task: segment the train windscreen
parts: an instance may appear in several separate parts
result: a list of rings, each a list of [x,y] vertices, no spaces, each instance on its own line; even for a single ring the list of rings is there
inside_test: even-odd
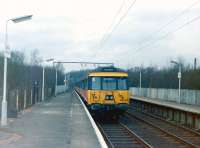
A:
[[[94,90],[126,90],[128,89],[127,82],[127,77],[91,77],[91,79],[89,81],[89,89]]]
[[[100,90],[101,88],[101,77],[92,77],[91,80],[91,89],[94,90]]]
[[[102,80],[102,89],[105,90],[116,90],[117,88],[117,82],[116,78],[107,77],[103,77]]]
[[[118,83],[118,89],[121,90],[127,90],[128,88],[127,82],[127,78],[125,77],[120,77],[116,80],[118,81],[117,85]]]

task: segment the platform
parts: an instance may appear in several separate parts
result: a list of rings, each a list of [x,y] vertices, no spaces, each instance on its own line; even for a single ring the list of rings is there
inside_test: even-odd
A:
[[[154,99],[145,97],[131,96],[132,99],[145,102],[161,106],[172,108],[174,109],[183,111],[192,113],[197,114],[199,114],[200,116],[200,106],[196,105],[181,104],[174,102],[166,101],[158,99]]]
[[[51,99],[51,101],[38,104],[24,111],[24,112],[20,117],[16,119],[10,120],[7,127],[0,127],[0,147],[3,148],[71,148],[96,148],[100,147],[100,145],[96,135],[86,113],[80,101],[74,95],[70,93],[66,93],[66,94],[55,97]]]

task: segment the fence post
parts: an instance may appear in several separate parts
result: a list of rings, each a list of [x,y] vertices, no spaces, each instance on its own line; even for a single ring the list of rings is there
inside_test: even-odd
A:
[[[31,105],[32,107],[33,96],[32,91],[32,87],[31,89]]]
[[[196,90],[193,91],[194,97],[194,103],[197,104],[197,100],[196,97],[197,99],[197,94]]]
[[[24,91],[24,109],[26,109],[26,88]]]
[[[37,102],[37,88],[35,87],[34,95],[35,105]]]
[[[16,95],[16,109],[18,113],[19,110],[19,92],[17,88]]]

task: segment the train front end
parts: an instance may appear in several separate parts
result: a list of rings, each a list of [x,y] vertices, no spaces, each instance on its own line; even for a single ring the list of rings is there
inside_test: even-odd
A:
[[[128,109],[129,105],[129,94],[127,80],[128,82],[128,74],[125,72],[93,72],[89,74],[88,78],[88,82],[87,103],[91,111],[96,111],[111,112],[118,113],[122,113]]]

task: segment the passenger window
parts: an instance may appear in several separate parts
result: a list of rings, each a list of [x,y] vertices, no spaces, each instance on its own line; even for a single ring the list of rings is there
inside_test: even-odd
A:
[[[92,90],[100,90],[101,88],[101,78],[99,77],[92,77]]]
[[[128,89],[127,84],[127,78],[118,78],[118,89],[121,90],[127,90]]]

